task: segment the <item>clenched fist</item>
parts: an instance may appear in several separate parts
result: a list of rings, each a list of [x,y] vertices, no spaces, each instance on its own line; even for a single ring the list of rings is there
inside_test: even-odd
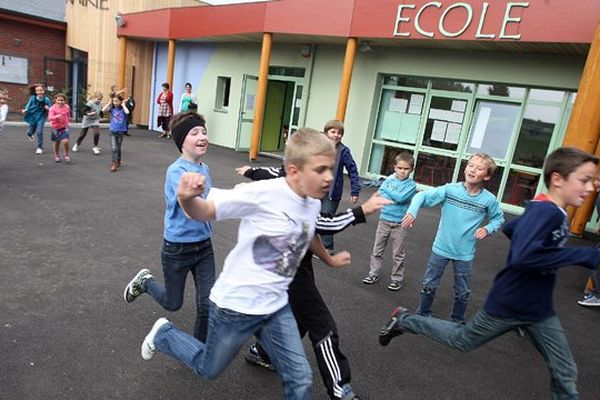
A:
[[[199,173],[187,172],[182,174],[179,185],[177,195],[180,199],[184,200],[188,200],[198,196],[202,194],[204,190],[205,182],[205,176]]]

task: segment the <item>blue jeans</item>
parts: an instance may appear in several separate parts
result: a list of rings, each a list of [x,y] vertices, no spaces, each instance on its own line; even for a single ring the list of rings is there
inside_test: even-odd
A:
[[[145,289],[162,307],[169,311],[178,311],[182,305],[186,279],[189,272],[192,273],[196,290],[196,319],[194,331],[194,337],[201,341],[205,342],[208,327],[209,305],[209,297],[210,291],[215,281],[215,266],[213,248],[210,238],[200,242],[188,243],[175,243],[164,240],[161,254],[164,282],[164,286],[159,284],[155,279],[150,279],[145,282]]]
[[[551,385],[552,399],[580,399],[576,387],[577,369],[562,326],[558,317],[553,316],[541,321],[524,321],[520,320],[494,317],[481,310],[469,321],[465,325],[438,319],[407,313],[400,316],[399,325],[410,333],[422,334],[440,343],[464,352],[471,351],[505,333],[520,327],[525,333],[527,338],[544,357],[551,376]]]
[[[209,327],[206,344],[179,330],[170,323],[163,325],[157,332],[154,341],[156,349],[182,362],[202,378],[214,379],[229,365],[248,338],[254,335],[258,338],[283,381],[284,399],[293,400],[311,399],[312,373],[304,352],[297,325],[290,308],[289,304],[274,313],[266,315],[249,315],[218,307],[211,301],[210,308]]]
[[[321,205],[321,212],[329,215],[334,216],[339,206],[340,200],[334,200],[327,198],[323,198]],[[321,235],[321,239],[323,244],[326,249],[330,250],[334,250],[334,244],[333,235]]]
[[[417,313],[423,316],[430,317],[436,290],[444,273],[447,264],[451,261],[453,262],[454,278],[454,301],[450,319],[455,322],[464,322],[467,307],[470,295],[470,282],[472,270],[472,261],[468,261],[452,260],[448,258],[442,257],[432,252],[428,262],[426,271],[423,279],[420,297],[420,305]]]
[[[37,148],[43,149],[43,130],[45,122],[45,120],[44,119],[40,119],[34,124],[29,125],[29,127],[27,133],[28,136],[33,136],[34,133],[37,134]]]

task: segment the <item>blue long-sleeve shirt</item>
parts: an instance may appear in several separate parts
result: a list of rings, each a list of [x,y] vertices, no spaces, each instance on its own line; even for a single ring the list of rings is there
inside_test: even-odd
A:
[[[394,204],[384,206],[380,213],[380,220],[399,223],[405,215],[411,200],[415,194],[416,190],[416,185],[414,181],[409,178],[402,180],[398,179],[395,174],[392,174],[383,182],[379,190],[381,196],[394,202]]]
[[[600,250],[590,247],[564,247],[569,235],[569,225],[566,212],[554,203],[543,198],[531,202],[522,216],[507,223],[503,228],[503,232],[511,241],[506,267],[498,273],[483,308],[488,314],[503,318],[514,318],[527,321],[539,321],[554,315],[553,294],[556,278],[556,272],[559,267],[578,265],[592,269],[597,268],[600,263]]]
[[[464,261],[469,261],[474,258],[476,241],[474,236],[475,232],[481,225],[487,216],[488,222],[484,227],[490,235],[499,229],[504,221],[504,216],[499,203],[493,194],[482,188],[478,194],[472,195],[468,193],[463,182],[447,184],[433,189],[417,193],[414,197],[407,212],[416,218],[420,207],[431,207],[441,204],[441,215],[437,233],[432,248],[433,252],[442,257]]]

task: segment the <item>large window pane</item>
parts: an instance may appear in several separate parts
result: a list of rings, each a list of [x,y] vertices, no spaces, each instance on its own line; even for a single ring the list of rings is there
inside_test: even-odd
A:
[[[456,150],[459,142],[463,124],[464,114],[466,110],[467,100],[457,100],[457,99],[434,96],[431,99],[429,112],[422,144],[427,146],[451,150]]]
[[[456,159],[439,155],[424,153],[419,153],[416,163],[414,178],[416,182],[430,186],[439,186],[452,181],[452,177],[455,165],[456,165]]]
[[[476,107],[474,119],[471,128],[469,143],[467,152],[472,153],[482,152],[488,154],[494,158],[505,159],[512,133],[517,123],[520,106],[519,105],[485,101],[478,101]]]
[[[563,101],[564,95],[565,93],[562,91],[549,90],[539,89],[531,89],[529,95],[529,100],[533,100],[552,101],[559,103]]]
[[[519,87],[508,86],[504,84],[479,84],[476,92],[480,95],[485,95],[500,96],[507,97],[515,99],[523,99],[525,95],[525,88]]]
[[[375,133],[375,139],[398,142],[402,143],[415,144],[419,133],[425,95],[420,93],[413,93],[405,91],[393,90],[382,90],[382,95]]]
[[[552,106],[532,104],[528,104],[522,121],[516,148],[513,158],[513,163],[537,168],[541,168],[550,143],[555,126],[559,119],[560,115],[560,108],[557,106]]]
[[[510,171],[507,182],[501,202],[525,207],[529,201],[534,198],[540,177],[540,174],[535,174],[516,171]]]

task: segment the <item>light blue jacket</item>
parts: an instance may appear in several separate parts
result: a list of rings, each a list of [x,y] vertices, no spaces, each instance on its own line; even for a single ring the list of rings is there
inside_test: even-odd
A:
[[[402,180],[398,179],[394,173],[386,178],[379,189],[379,193],[385,198],[394,201],[394,204],[384,206],[380,214],[380,219],[385,221],[399,223],[405,215],[411,200],[416,192],[416,185],[414,181],[409,178]]]

